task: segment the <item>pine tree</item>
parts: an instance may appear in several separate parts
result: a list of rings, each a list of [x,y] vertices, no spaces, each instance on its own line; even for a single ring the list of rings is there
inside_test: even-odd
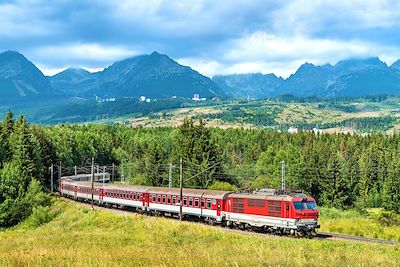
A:
[[[16,122],[14,126],[15,129],[11,137],[10,137],[13,155],[12,156],[12,161],[18,165],[25,179],[24,185],[27,187],[30,181],[35,175],[34,156],[33,152],[34,150],[33,145],[31,141],[31,135],[26,121],[22,114],[21,114]]]
[[[14,126],[13,113],[9,111],[6,115],[4,121],[1,125],[0,130],[0,166],[1,168],[3,162],[6,162],[10,160],[12,154],[10,144],[10,137],[14,129]]]

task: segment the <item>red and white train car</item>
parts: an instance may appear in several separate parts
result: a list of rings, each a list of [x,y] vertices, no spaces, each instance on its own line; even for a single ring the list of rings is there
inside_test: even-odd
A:
[[[281,193],[277,190],[272,190],[250,194],[246,193],[234,193],[227,191],[195,189],[183,189],[182,206],[182,215],[187,216],[193,216],[214,223],[220,223],[229,226],[237,226],[242,228],[253,227],[263,228],[267,231],[276,233],[298,235],[312,235],[318,227],[318,210],[314,199],[299,192],[290,192]],[[132,207],[147,212],[175,216],[180,213],[180,190],[176,188],[153,187],[132,185],[112,184],[106,184],[94,183],[93,196],[94,201],[100,205],[116,205],[120,207]],[[60,193],[75,199],[86,200],[92,200],[91,183],[62,179]]]
[[[308,234],[314,232],[318,225],[318,210],[314,199],[301,193],[295,193],[289,194],[265,194],[261,193],[255,194],[230,194],[227,199],[226,208],[224,214],[228,225],[232,224],[244,226],[262,227],[271,232],[294,234]]]

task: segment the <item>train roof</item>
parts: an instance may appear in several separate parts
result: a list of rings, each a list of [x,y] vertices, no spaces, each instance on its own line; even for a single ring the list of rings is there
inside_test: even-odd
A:
[[[257,199],[261,199],[265,200],[265,199],[269,200],[286,201],[290,201],[294,198],[292,196],[286,195],[270,195],[258,194],[240,193],[233,193],[235,194],[230,194],[229,197],[234,198]]]
[[[106,184],[96,182],[94,184],[94,188],[101,187],[105,189],[112,190],[122,190],[139,192],[153,194],[166,194],[179,195],[180,193],[180,188],[159,187],[155,187],[138,185],[116,184],[112,184],[104,183]],[[191,189],[183,188],[183,196],[201,197],[210,198],[221,198],[221,199],[225,198],[227,194],[232,193],[229,191],[212,190],[200,189]],[[74,185],[85,186],[91,187],[91,182],[81,181],[76,181],[68,179],[64,181]]]
[[[185,188],[181,191],[183,191],[183,196],[205,197],[208,198],[220,198],[222,199],[228,194],[232,192],[228,191],[213,190],[199,189],[189,189]],[[148,193],[153,194],[171,194],[178,195],[180,194],[180,190],[179,188],[159,187],[153,187],[149,188]]]
[[[121,184],[117,184],[111,183],[113,184],[104,184],[104,188],[106,189],[113,190],[122,190],[131,191],[140,192],[142,193],[147,192],[150,187],[149,186],[135,185]]]

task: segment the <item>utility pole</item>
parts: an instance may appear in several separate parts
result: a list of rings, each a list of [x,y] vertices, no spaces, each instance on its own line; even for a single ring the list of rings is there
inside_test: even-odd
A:
[[[106,168],[107,167],[103,166],[103,186],[105,182],[105,176]]]
[[[94,187],[94,157],[92,157],[92,161],[91,176],[91,202],[92,210],[94,210],[94,197],[93,193]]]
[[[286,162],[282,161],[282,171],[281,184],[283,193],[284,193],[286,189],[285,178],[285,163]]]
[[[172,170],[173,166],[171,162],[169,165],[169,186],[171,189],[172,185]]]
[[[51,176],[51,191],[53,194],[54,190],[54,180],[53,182],[54,178],[54,164],[52,163],[50,168]]]
[[[116,164],[112,163],[112,177],[111,182],[114,182],[114,178],[115,180],[114,175],[115,169],[115,165]]]
[[[179,217],[181,222],[183,219],[182,209],[183,207],[183,166],[182,157],[180,160],[180,215]]]
[[[59,170],[58,174],[59,178],[59,191],[61,191],[61,184],[62,170],[62,163],[60,160],[59,166]]]

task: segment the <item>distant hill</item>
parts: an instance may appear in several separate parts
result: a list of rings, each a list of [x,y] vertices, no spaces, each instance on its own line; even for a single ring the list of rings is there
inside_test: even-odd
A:
[[[378,58],[373,58],[344,60],[339,62],[334,66],[330,65],[317,66],[310,63],[306,63],[299,67],[297,71],[285,80],[281,79],[274,82],[266,81],[260,83],[260,75],[263,77],[271,77],[271,74],[264,75],[258,74],[216,76],[213,79],[221,88],[225,94],[237,97],[243,97],[252,96],[256,98],[272,97],[279,95],[291,94],[295,96],[308,97],[308,96],[329,97],[327,98],[335,97],[350,96],[354,97],[367,95],[382,94],[387,94],[400,95],[400,60],[389,67]]]
[[[135,97],[144,96],[152,98],[166,98],[174,96],[187,97],[193,97],[193,94],[199,94],[203,97],[211,97],[220,93],[217,85],[208,78],[202,75],[188,67],[179,64],[165,55],[154,52],[150,55],[143,55],[130,58],[117,62],[100,72],[94,73],[90,73],[81,69],[68,69],[50,78],[52,85],[57,89],[63,92],[89,98],[96,96],[102,98],[117,97]]]
[[[150,55],[139,56],[120,61],[115,63],[98,74],[98,84],[93,88],[88,93],[106,97],[140,96],[142,95],[153,98],[162,98],[175,96],[186,97],[191,97],[196,93],[208,98],[219,94],[219,88],[209,78],[202,75],[188,67],[179,64],[165,55],[155,52]]]
[[[273,96],[279,91],[284,81],[282,78],[279,78],[273,74],[268,74],[264,75],[260,73],[253,74],[240,74],[225,76],[214,76],[212,80],[217,84],[226,95],[233,97],[263,98]]]
[[[0,54],[0,104],[9,103],[16,103],[30,101],[34,99],[42,98],[53,94],[53,89],[49,81],[35,65],[18,52],[11,51],[7,51]]]
[[[71,95],[80,95],[87,91],[88,86],[93,86],[91,85],[97,81],[90,72],[84,69],[80,68],[69,68],[53,76],[49,77],[49,79],[53,87],[56,88],[60,92]]]

